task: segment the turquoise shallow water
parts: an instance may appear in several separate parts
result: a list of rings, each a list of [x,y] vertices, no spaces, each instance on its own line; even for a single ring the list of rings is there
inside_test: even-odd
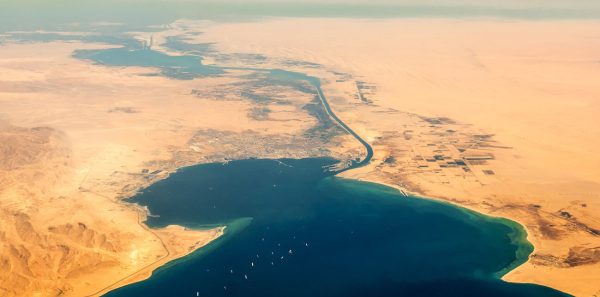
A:
[[[498,279],[501,275],[525,261],[532,249],[521,226],[509,221],[491,218],[449,205],[420,198],[404,197],[393,189],[380,185],[341,179],[322,169],[337,162],[331,159],[265,160],[250,159],[220,164],[206,164],[185,168],[146,189],[131,200],[148,207],[153,215],[147,223],[154,227],[177,224],[193,228],[205,228],[224,225],[228,226],[225,236],[189,256],[160,268],[149,280],[110,292],[107,296],[473,296],[565,296],[559,292],[542,286],[506,283]],[[241,69],[256,71],[265,77],[264,83],[289,85],[303,92],[311,92],[321,104],[321,110],[313,110],[324,128],[333,125],[331,119],[362,143],[367,151],[367,159],[354,161],[352,168],[366,164],[372,155],[372,148],[334,115],[323,116],[331,111],[317,78],[298,73],[275,69],[231,68],[203,65],[201,56],[208,46],[188,48],[186,44],[174,44],[195,54],[172,56],[133,44],[126,40],[116,39],[121,48],[77,51],[75,57],[113,66],[141,66],[159,68],[162,75],[177,79],[188,79],[205,76],[219,75],[228,70]]]
[[[106,296],[197,296],[277,296],[565,296],[559,292],[541,286],[506,283],[497,278],[506,268],[522,262],[531,251],[531,245],[523,240],[524,233],[519,225],[504,220],[489,218],[461,208],[420,198],[405,197],[392,188],[374,184],[340,179],[322,169],[335,162],[329,159],[273,160],[255,160],[251,159],[220,164],[207,164],[185,168],[148,188],[131,200],[149,208],[156,217],[150,217],[148,223],[153,228],[175,223],[198,229],[218,225],[230,225],[224,237],[175,264],[159,270],[148,280],[113,291]]]

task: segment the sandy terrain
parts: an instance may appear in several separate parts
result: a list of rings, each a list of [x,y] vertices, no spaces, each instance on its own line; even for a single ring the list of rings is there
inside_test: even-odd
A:
[[[171,227],[151,231],[141,224],[145,213],[111,199],[109,191],[100,194],[81,188],[87,172],[76,173],[71,158],[72,152],[64,134],[51,128],[19,128],[3,124],[0,134],[2,144],[0,174],[1,236],[0,257],[2,264],[0,290],[3,296],[54,296],[61,295],[84,296],[100,291],[103,287],[125,285],[129,275],[139,278],[148,277],[151,271],[167,262],[187,254],[220,235],[222,230],[194,231]]]
[[[505,276],[508,281],[541,283],[578,296],[600,295],[600,159],[597,155],[600,131],[596,116],[600,111],[600,23],[591,21],[413,20],[280,19],[262,22],[218,24],[183,20],[156,34],[138,33],[139,40],[153,39],[153,48],[181,55],[160,45],[170,36],[185,35],[187,42],[213,42],[217,51],[208,55],[204,61],[221,65],[272,67],[305,72],[320,78],[331,106],[341,119],[372,144],[376,152],[371,165],[343,173],[347,177],[384,183],[406,191],[449,201],[487,214],[510,218],[525,226],[536,249],[528,262]],[[359,155],[361,147],[352,137],[334,134],[324,135],[307,133],[320,122],[306,110],[315,96],[284,86],[263,85],[247,71],[234,71],[218,77],[177,80],[155,75],[157,69],[129,67],[104,67],[70,57],[75,49],[104,48],[106,44],[54,43],[3,44],[0,49],[0,267],[0,295],[75,296],[97,294],[146,277],[158,266],[186,254],[220,235],[223,229],[194,231],[175,226],[152,231],[140,223],[147,213],[120,201],[183,166],[251,157],[265,158],[327,156],[346,159]]]
[[[277,93],[277,100],[291,102],[285,106],[267,102],[259,106],[239,95],[246,82],[237,77],[247,74],[242,72],[213,78],[178,80],[144,74],[158,72],[151,68],[104,67],[70,57],[75,49],[102,48],[107,45],[51,42],[47,43],[6,44],[0,46],[0,265],[0,296],[77,296],[98,295],[120,286],[147,278],[153,270],[169,261],[186,255],[219,236],[224,229],[189,230],[176,226],[150,230],[143,223],[146,211],[120,201],[151,183],[164,178],[179,167],[205,162],[223,161],[228,158],[267,157],[303,157],[327,155],[321,143],[307,140],[302,133],[317,124],[317,120],[302,109],[314,96],[288,89],[256,88],[256,92]],[[270,112],[256,115],[255,109],[263,110],[270,107]],[[266,150],[267,145],[280,147]],[[348,141],[342,134],[339,141]]]
[[[408,191],[449,201],[492,215],[510,218],[525,225],[535,249],[530,261],[505,276],[506,280],[547,285],[578,296],[600,295],[600,160],[598,154],[600,128],[597,117],[600,112],[600,23],[592,21],[425,20],[275,19],[267,22],[203,25],[197,42],[215,42],[220,52],[260,54],[269,57],[272,65],[283,65],[290,60],[300,60],[321,65],[317,67],[291,66],[322,78],[333,108],[344,121],[374,145],[375,157],[371,166],[347,172],[343,176],[385,183]]]

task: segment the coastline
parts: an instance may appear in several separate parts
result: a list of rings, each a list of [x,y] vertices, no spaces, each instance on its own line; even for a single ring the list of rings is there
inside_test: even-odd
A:
[[[166,244],[165,241],[184,236],[191,236],[198,235],[192,233],[200,231],[191,229],[178,225],[169,225],[163,228],[152,228],[144,223],[149,213],[147,209],[133,203],[127,203],[123,199],[119,202],[125,204],[138,213],[138,224],[148,232],[160,240],[167,254],[154,262],[127,276],[113,283],[98,291],[91,294],[85,295],[86,297],[97,296],[101,296],[122,287],[149,279],[156,271],[166,268],[177,263],[181,260],[199,251],[200,249],[209,245],[226,233],[227,226],[218,227],[201,231],[210,231],[210,236],[197,241],[192,245],[182,250],[177,249],[178,247],[171,244]]]
[[[106,80],[118,79],[124,83],[116,91],[117,96],[142,98],[133,102],[114,102],[102,99],[105,93],[94,85],[82,85],[83,91],[65,97],[74,102],[81,101],[73,106],[86,110],[62,116],[63,121],[57,124],[35,119],[37,125],[47,125],[65,133],[65,146],[74,152],[76,157],[68,167],[70,171],[61,176],[65,194],[57,193],[57,202],[64,201],[65,208],[60,203],[52,205],[62,215],[48,215],[56,221],[51,223],[52,229],[81,227],[84,232],[94,234],[102,245],[109,238],[107,253],[99,247],[92,251],[85,249],[75,255],[98,261],[82,268],[80,264],[75,269],[78,277],[63,277],[56,281],[31,288],[17,288],[44,294],[49,291],[78,296],[99,296],[120,287],[149,278],[153,272],[193,253],[223,234],[224,228],[198,231],[172,226],[156,230],[142,223],[149,213],[124,201],[151,184],[164,179],[180,168],[206,162],[205,155],[189,153],[190,139],[205,127],[220,127],[231,124],[229,118],[245,119],[249,104],[245,102],[198,100],[186,93],[178,93],[174,104],[165,104],[161,99],[182,88],[192,89],[194,82],[174,80],[158,76],[140,76],[141,68],[117,69],[97,66],[86,61],[74,60],[71,54],[76,49],[104,48],[104,45],[66,44],[57,42],[48,47],[53,49],[48,59],[52,61],[64,61],[63,67],[87,74],[92,82],[99,75]],[[2,48],[11,56],[20,57],[31,52],[40,55],[40,49],[34,45],[16,45]],[[7,105],[7,111],[15,111],[8,121],[19,125],[28,126],[19,115],[22,109],[15,99],[14,106]],[[177,129],[171,129],[171,123],[148,121],[146,117],[165,114],[178,118]],[[66,217],[62,213],[66,207],[72,207],[77,220],[63,226]],[[291,127],[276,127],[275,132],[294,132],[305,127],[295,125]],[[209,115],[202,124],[197,124],[198,109]],[[68,248],[79,249],[81,237],[68,238],[76,243]],[[161,85],[159,90],[146,91],[146,85]],[[255,129],[266,125],[256,120],[249,128]],[[232,133],[243,133],[240,127],[247,125],[234,125]],[[115,124],[115,118],[126,123],[127,129]],[[180,159],[173,157],[179,151],[189,154]],[[32,100],[39,100],[38,94],[32,93]],[[87,115],[83,125],[78,117]],[[36,63],[32,68],[44,66],[44,63]],[[63,237],[56,240],[65,246]],[[39,249],[39,254],[46,254],[47,250]],[[120,104],[134,107],[121,109]],[[51,180],[47,184],[54,187],[55,181]],[[300,99],[313,100],[309,95]],[[47,203],[48,199],[40,199],[40,203]],[[15,296],[22,295],[22,291],[16,291]],[[47,278],[55,277],[52,271]],[[143,106],[143,113],[136,108]],[[31,283],[43,281],[38,278]],[[44,168],[41,162],[35,165]],[[38,180],[38,185],[46,185]],[[45,234],[49,230],[39,230]],[[224,116],[222,110],[228,111]]]
[[[342,178],[371,182],[388,186],[409,195],[425,199],[430,199],[473,211],[493,218],[504,219],[518,224],[523,230],[527,242],[531,244],[532,250],[528,257],[521,262],[500,273],[499,278],[507,282],[542,285],[555,289],[572,296],[595,296],[594,292],[598,293],[596,283],[586,279],[594,279],[594,270],[598,268],[595,264],[577,266],[553,266],[561,264],[548,264],[539,261],[551,250],[564,247],[558,241],[547,238],[540,230],[543,226],[539,221],[535,222],[535,214],[519,207],[513,208],[509,206],[505,208],[497,207],[485,200],[469,199],[468,192],[453,196],[440,196],[436,195],[435,189],[423,188],[409,189],[393,183],[397,181],[390,181],[376,174],[369,174],[370,170],[362,168],[357,171],[344,173]],[[398,183],[411,185],[410,180],[403,180]],[[555,222],[559,223],[564,222],[570,223],[563,218],[555,218],[564,220]],[[565,247],[569,251],[569,246]]]
[[[174,173],[185,168],[202,164],[197,164],[190,164],[174,169],[165,169],[164,173],[161,177],[143,184],[129,195],[118,200],[118,203],[131,210],[137,213],[138,219],[137,224],[161,241],[163,247],[167,254],[154,262],[136,271],[93,293],[84,295],[86,297],[102,296],[123,287],[136,283],[142,282],[150,278],[157,272],[170,267],[188,259],[190,257],[199,256],[217,247],[229,237],[245,228],[251,222],[252,218],[241,218],[222,226],[205,229],[195,229],[173,224],[160,228],[155,228],[146,224],[146,218],[152,215],[148,208],[133,202],[126,202],[142,190],[156,183],[169,178]],[[165,244],[165,240],[187,236],[194,236],[196,232],[210,232],[211,236],[197,242],[183,251],[177,251],[177,246],[173,244]],[[199,236],[204,235],[200,233]]]
[[[207,253],[217,248],[232,236],[245,228],[252,220],[252,218],[241,218],[231,222],[225,226],[212,229],[213,230],[217,229],[219,234],[209,241],[201,245],[195,247],[185,254],[175,255],[169,259],[155,263],[152,267],[140,271],[128,278],[120,281],[100,291],[88,296],[102,296],[123,287],[136,283],[142,282],[147,280],[160,271],[168,269],[175,265],[203,256]],[[185,228],[178,225],[169,225],[169,227],[173,226],[179,228]]]
[[[411,191],[405,188],[390,183],[379,181],[375,178],[356,178],[344,176],[335,176],[338,178],[363,182],[367,182],[397,190],[400,194],[406,197],[411,197],[419,199],[423,199],[452,206],[458,210],[463,211],[471,212],[490,220],[499,222],[518,232],[515,236],[509,236],[512,242],[518,245],[514,261],[510,265],[494,274],[500,279],[506,281],[505,276],[519,267],[529,261],[529,255],[535,251],[535,245],[530,240],[529,232],[525,224],[519,222],[517,218],[512,218],[494,215],[490,213],[486,213],[485,210],[467,205],[463,205],[458,203],[440,198],[432,197],[417,192]],[[530,248],[532,249],[527,253],[527,257],[523,257],[525,251]]]
[[[231,229],[230,227],[235,227],[234,224],[226,223],[227,227],[224,231],[224,236],[220,237],[219,240],[213,241],[202,249],[177,260],[167,263],[159,268],[158,269],[162,273],[154,273],[152,277],[149,281],[142,284],[133,285],[129,288],[115,292],[114,296],[136,296],[145,292],[149,293],[156,292],[160,295],[165,293],[162,288],[168,288],[169,283],[179,284],[178,288],[180,288],[178,292],[195,292],[199,284],[193,285],[195,283],[192,281],[204,275],[205,268],[209,268],[213,271],[215,267],[226,268],[225,273],[229,276],[228,267],[232,267],[237,272],[239,267],[236,268],[236,264],[228,263],[227,258],[231,256],[233,260],[240,257],[232,255],[239,255],[232,251],[238,250],[242,251],[240,255],[245,255],[249,252],[243,250],[250,248],[255,248],[254,246],[250,247],[243,245],[244,240],[253,239],[251,238],[258,239],[262,236],[268,237],[267,242],[274,244],[279,241],[276,236],[267,236],[263,233],[265,226],[273,226],[271,221],[264,225],[263,217],[251,211],[248,213],[244,212],[240,213],[234,212],[237,214],[233,216],[228,216],[228,219],[206,220],[201,219],[197,221],[190,218],[197,217],[201,214],[204,214],[201,209],[205,208],[202,203],[196,204],[191,201],[195,201],[190,193],[195,193],[198,195],[205,195],[209,193],[201,191],[199,192],[195,191],[195,186],[193,186],[189,189],[178,192],[170,192],[169,189],[173,190],[177,188],[181,189],[185,189],[182,183],[189,182],[198,182],[198,188],[206,189],[213,179],[208,177],[199,181],[193,178],[195,175],[201,173],[201,171],[193,171],[191,177],[188,173],[188,176],[179,178],[174,178],[175,181],[167,184],[163,184],[161,189],[161,187],[154,188],[148,191],[149,196],[144,198],[144,197],[135,200],[144,205],[151,205],[153,210],[156,209],[158,215],[161,215],[162,219],[156,219],[154,218],[147,224],[151,226],[161,226],[164,224],[187,222],[182,224],[192,227],[195,226],[209,226],[215,222],[227,222],[232,219],[237,218],[239,213],[244,217],[247,217],[245,222],[243,218],[241,223],[245,223],[250,222],[249,217],[257,216],[258,224],[248,229],[254,230],[249,235],[247,233],[235,235],[235,228]],[[406,200],[406,202],[402,202],[402,195],[393,187],[376,183],[357,181],[353,179],[346,179],[327,174],[325,177],[325,181],[324,188],[319,188],[329,192],[325,193],[337,193],[338,190],[343,191],[348,191],[348,193],[357,191],[357,196],[350,196],[352,197],[363,198],[367,201],[372,201],[368,198],[372,195],[382,195],[387,196],[387,199],[395,199],[399,204],[397,205],[408,205],[423,206],[422,210],[429,213],[426,209],[430,207],[435,210],[439,210],[429,214],[443,216],[445,217],[444,213],[449,213],[453,218],[455,216],[475,230],[479,230],[479,232],[471,233],[471,239],[476,241],[472,244],[469,244],[468,248],[463,247],[457,252],[464,257],[476,257],[473,255],[478,255],[477,257],[481,259],[487,259],[489,251],[492,250],[501,252],[503,261],[495,262],[494,266],[489,266],[483,265],[485,274],[481,274],[488,280],[494,281],[498,278],[494,276],[498,273],[505,273],[502,270],[504,266],[510,263],[514,263],[514,259],[512,256],[517,246],[510,244],[506,235],[514,230],[524,236],[521,228],[507,228],[502,224],[495,222],[496,218],[491,218],[457,206],[451,206],[444,202],[431,200],[430,202],[420,201],[419,197],[413,197],[416,199]],[[171,203],[175,202],[181,206],[173,208],[160,204],[154,205],[153,201],[170,194],[174,195]],[[305,242],[311,242],[311,246],[320,247],[318,239],[310,237],[312,239],[301,239],[300,243],[304,240],[309,240]],[[486,248],[481,248],[477,242],[482,239],[485,242],[483,246],[495,242],[499,243],[492,246],[491,245],[489,250]],[[172,211],[175,210],[182,209],[180,208],[193,210],[180,218],[178,212]],[[490,224],[490,227],[493,232],[478,229],[479,224]],[[208,169],[217,170],[221,167],[218,163],[210,165],[213,167],[207,167]],[[214,283],[215,279],[218,275],[210,274],[213,276],[207,277],[207,281],[212,279],[211,283]],[[355,205],[347,200],[339,200],[337,203]],[[223,205],[215,204],[218,209],[222,214],[223,210]],[[416,221],[421,220],[417,217],[422,217],[419,210],[413,214],[417,215]],[[258,244],[256,247],[259,247],[257,251],[259,250],[263,250],[260,240],[257,240]],[[436,229],[440,227],[435,225],[424,224],[424,226],[430,226],[430,228]],[[211,248],[222,248],[223,250],[216,251],[211,254]],[[207,257],[206,261],[198,262],[199,257],[204,258],[203,254]],[[347,220],[354,229],[357,226],[351,224],[357,221]],[[359,202],[356,199],[357,206],[363,206],[363,202]],[[479,275],[476,268],[473,272],[475,277]],[[289,235],[289,231],[283,231],[284,237]],[[460,252],[471,249],[474,253],[466,252],[468,253]],[[493,238],[497,241],[487,241],[487,238]],[[331,251],[337,251],[338,249],[334,247],[329,249]],[[262,159],[275,164],[274,160]],[[452,233],[446,233],[446,236],[451,236],[448,238],[452,238]],[[269,189],[271,188],[269,180],[266,181]],[[507,285],[499,281],[497,283],[502,286]],[[401,218],[397,216],[398,222],[403,222]],[[252,250],[250,250],[250,256],[254,256]],[[259,209],[264,207],[260,207],[260,201],[257,205]],[[230,242],[226,245],[220,245],[225,242]],[[190,286],[183,285],[188,283],[193,284]],[[331,231],[331,229],[324,228],[323,230]],[[303,198],[300,196],[297,197],[293,195],[290,197]],[[164,207],[164,214],[162,211],[161,205]],[[244,170],[237,174],[244,174]],[[228,237],[232,241],[225,241]],[[391,250],[387,251],[393,254],[395,253]],[[199,273],[196,277],[195,270]],[[229,203],[235,200],[227,200]],[[322,234],[321,233],[320,237],[327,236]],[[438,219],[432,218],[433,222]],[[286,278],[285,274],[280,277]],[[336,185],[340,186],[341,188],[336,188]],[[213,205],[211,201],[208,205]],[[501,247],[503,248],[496,249],[496,247]],[[236,208],[241,206],[232,206]],[[521,264],[518,261],[516,265]],[[220,277],[217,283],[221,281]],[[217,177],[222,175],[216,174]],[[212,215],[208,215],[208,217],[212,217]],[[242,228],[246,224],[242,224]],[[460,247],[460,243],[459,245],[454,247]],[[385,256],[381,256],[386,260]],[[332,185],[328,182],[333,182]],[[292,204],[292,209],[295,209]],[[315,227],[319,230],[320,227]],[[247,266],[247,262],[241,261],[244,262]],[[211,209],[214,207],[207,207]],[[388,215],[394,215],[389,213],[388,213]],[[285,252],[287,249],[283,248]],[[378,256],[372,255],[376,258]],[[508,269],[512,268],[510,265]],[[333,186],[331,188],[327,186]],[[316,226],[308,224],[310,226]],[[109,296],[113,296],[111,293]],[[350,201],[355,201],[354,199]],[[493,237],[488,237],[489,235]],[[331,179],[330,181],[326,180]],[[366,225],[373,226],[368,224]],[[327,234],[328,232],[323,233]],[[402,254],[406,253],[398,253]]]
[[[438,203],[449,205],[461,212],[466,212],[470,215],[480,216],[487,220],[499,222],[507,226],[517,233],[516,236],[510,236],[511,242],[517,245],[515,260],[506,267],[494,274],[499,279],[506,281],[504,277],[529,260],[529,255],[535,250],[535,245],[529,241],[527,228],[515,219],[496,216],[474,207],[438,198],[428,196],[388,183],[379,181],[375,178],[354,178],[335,175],[330,177],[370,183],[395,190],[403,196],[429,200]],[[103,289],[87,296],[101,296],[110,292],[134,283],[142,282],[150,278],[156,272],[188,260],[192,257],[200,256],[216,248],[231,236],[245,228],[251,222],[252,218],[241,218],[224,226],[211,229],[215,232],[213,237],[207,241],[199,243],[191,248],[187,252],[168,255],[124,278],[119,280]],[[160,231],[172,232],[178,230],[190,230],[178,225],[170,225],[164,228],[152,228],[144,223],[149,212],[146,208],[134,203],[125,202],[126,198],[120,202],[128,205],[138,213],[140,225],[155,236],[161,239]],[[153,181],[151,184],[168,178],[172,171],[163,178]],[[176,170],[197,165],[182,166]]]
[[[497,199],[491,199],[473,200],[467,199],[471,192],[465,191],[456,196],[456,192],[447,192],[447,196],[445,196],[446,192],[434,191],[426,186],[423,187],[422,193],[419,192],[419,188],[412,188],[418,192],[410,192],[400,186],[389,184],[381,181],[385,179],[377,174],[366,173],[366,171],[360,171],[350,170],[348,175],[354,175],[356,180],[368,181],[398,189],[403,193],[409,193],[415,196],[451,204],[459,207],[471,210],[484,215],[510,220],[520,225],[523,229],[525,233],[525,239],[533,245],[533,252],[539,252],[545,256],[563,257],[563,255],[569,255],[571,248],[584,247],[593,243],[587,242],[572,238],[581,235],[581,233],[570,233],[571,229],[569,231],[559,230],[555,232],[560,235],[563,232],[561,236],[569,236],[571,237],[558,240],[553,238],[547,239],[538,229],[544,226],[532,221],[537,218],[530,215],[531,209],[528,209],[529,206],[544,206],[543,213],[552,215],[567,227],[574,226],[571,224],[580,223],[575,218],[587,218],[586,212],[593,213],[594,208],[593,199],[587,199],[588,196],[579,197],[579,193],[567,192],[562,193],[567,197],[571,197],[584,199],[581,202],[573,201],[577,206],[585,204],[587,206],[582,206],[582,212],[569,208],[567,199],[560,197],[558,201],[565,201],[563,202],[554,204],[550,203],[546,204],[546,200],[536,198],[543,197],[545,192],[531,192],[527,192],[527,195],[509,193],[509,191],[499,193],[506,196]],[[586,290],[591,291],[590,287],[597,282],[593,281],[591,276],[596,275],[593,271],[598,268],[598,265],[593,263],[585,266],[574,266],[567,269],[563,269],[557,266],[552,266],[563,264],[563,262],[550,262],[546,264],[539,264],[540,258],[533,257],[514,267],[500,277],[505,280],[509,280],[513,282],[521,282],[542,284],[578,295],[588,295]],[[198,249],[203,246],[199,246],[190,250],[182,252],[181,256],[167,259],[161,262],[156,261],[149,265],[141,269],[137,270],[132,274],[122,279],[124,283],[115,288],[106,287],[110,290],[132,283],[140,281],[149,277],[158,270],[169,267],[169,265],[177,263],[179,261],[185,261],[186,256],[195,255],[196,253],[205,249]],[[87,176],[82,179],[82,182],[75,185],[74,190],[78,185],[81,192],[76,193],[86,196],[95,196],[99,193],[107,193],[112,197],[104,196],[103,203],[114,203],[121,204],[120,208],[127,209],[124,215],[132,218],[128,222],[136,227],[134,223],[135,219],[133,212],[128,210],[132,207],[117,197],[123,197],[120,193],[113,195],[113,190],[101,187],[99,192],[97,189],[98,183],[95,184],[92,178],[88,179]],[[183,231],[190,232],[182,227],[171,227],[167,230],[162,230],[165,234],[160,233],[161,229],[154,229],[141,223],[139,229],[145,229],[153,235],[155,241],[161,241],[168,238],[169,234],[177,233]],[[350,120],[347,122],[360,132],[364,136],[372,136],[362,130],[361,124],[352,120],[352,116],[348,118],[342,109],[339,115]],[[82,171],[90,172],[93,169],[92,177],[99,177],[97,164],[93,167],[94,163],[86,164],[76,167]],[[175,168],[180,168],[178,164],[173,167],[162,167],[164,175],[161,172],[160,179],[153,180],[147,182],[150,184],[165,178],[169,178],[169,173]],[[141,161],[126,170],[132,173],[136,173],[143,169]],[[568,216],[574,216],[574,220],[567,220],[560,217],[562,210],[568,210]],[[115,155],[124,156],[122,149],[117,146],[106,151],[116,152]],[[110,181],[117,180],[121,181],[130,180],[129,178],[116,178],[112,176],[102,180]],[[160,258],[163,253],[160,245],[156,245],[156,256]],[[95,209],[99,206],[96,201],[92,201],[89,205],[93,205],[92,212],[97,212],[103,214]],[[95,227],[89,223],[96,222],[92,219],[87,219],[80,220],[87,225]],[[145,216],[152,215],[143,210],[141,215],[137,209],[138,221],[140,216]],[[115,158],[112,164],[130,164]],[[507,168],[498,167],[499,177],[502,174],[508,175],[501,170]],[[98,153],[102,157],[114,159],[113,155],[104,154],[102,155]],[[523,207],[514,211],[508,211],[509,207]],[[139,143],[144,143],[144,146],[151,147],[154,143],[148,143],[140,141]],[[495,204],[496,209],[485,203],[491,202]],[[209,245],[215,242],[214,238],[205,243]],[[581,231],[582,227],[576,224],[576,231]],[[498,159],[505,160],[505,157],[499,153]],[[128,260],[127,254],[123,254],[123,261]],[[142,148],[132,145],[132,147],[144,152]],[[511,188],[510,184],[503,184],[502,187]],[[514,199],[507,199],[506,195],[509,195],[514,196]],[[373,143],[373,137],[364,137]],[[16,115],[23,109],[17,106],[17,110]],[[157,137],[157,139],[168,139],[168,134],[167,137]],[[17,122],[24,126],[28,125],[28,123]],[[123,223],[119,221],[114,226],[119,226]],[[106,273],[100,272],[95,274],[99,276]],[[77,130],[75,132],[69,136],[78,135]],[[128,114],[129,118],[135,116],[135,114]],[[526,204],[516,204],[522,200]],[[112,206],[105,208],[111,212]],[[527,176],[539,176],[532,173]],[[170,253],[168,249],[164,248],[167,253]],[[98,159],[98,163],[102,162],[102,159]],[[589,224],[589,222],[584,222],[580,224]],[[149,234],[143,232],[147,238]],[[215,238],[222,238],[219,234]],[[94,189],[95,193],[88,189]],[[529,200],[530,196],[536,196]],[[551,179],[548,181],[552,182],[555,180]],[[493,128],[489,131],[496,131]],[[81,199],[74,199],[75,202]],[[567,274],[569,277],[562,277]],[[113,284],[118,285],[119,281]],[[152,155],[154,159],[157,155]],[[222,235],[226,230],[222,230]],[[509,140],[505,143],[511,143]],[[512,165],[512,162],[506,162]],[[105,165],[106,169],[110,167]],[[551,224],[556,221],[550,221]],[[45,221],[43,226],[47,225]],[[564,259],[556,259],[558,260],[562,261]],[[185,144],[182,139],[181,143]],[[387,182],[395,182],[394,180],[390,181]],[[94,147],[93,143],[90,147]],[[593,224],[590,228],[594,228]],[[566,241],[569,245],[565,245]],[[560,245],[560,249],[556,247]],[[355,171],[359,174],[354,174]],[[553,276],[548,278],[548,275]],[[515,178],[519,177],[517,174]],[[77,152],[81,146],[79,146]],[[100,171],[102,175],[104,173]],[[96,218],[94,215],[92,218]],[[77,223],[73,221],[75,225]],[[168,255],[164,257],[170,257]],[[68,129],[63,129],[68,131]]]
[[[397,184],[439,200],[446,201],[486,214],[512,219],[523,226],[534,249],[529,261],[503,276],[504,280],[540,284],[579,296],[600,295],[599,279],[600,259],[596,254],[600,245],[599,190],[597,156],[590,154],[597,145],[595,118],[591,111],[598,106],[595,59],[599,43],[590,41],[597,33],[598,22],[566,21],[540,22],[479,19],[475,20],[433,19],[359,22],[350,20],[312,18],[308,19],[277,19],[260,23],[222,24],[209,27],[194,41],[215,43],[219,52],[249,52],[281,60],[302,59],[336,71],[309,70],[309,75],[323,78],[323,88],[339,117],[373,144],[376,150],[375,164],[343,175]],[[456,160],[482,153],[494,156],[488,161],[464,162],[467,172],[458,166],[446,166],[446,160],[425,161],[439,154]],[[356,97],[357,88],[367,96],[368,102]],[[335,45],[318,43],[313,40],[335,40]],[[343,77],[336,73],[349,73],[353,76]],[[293,28],[297,34],[285,34]]]
[[[482,208],[465,205],[441,198],[429,197],[423,193],[419,193],[413,192],[405,188],[380,181],[376,178],[351,178],[350,179],[369,182],[389,187],[397,190],[401,195],[416,197],[422,199],[426,199],[454,206],[461,211],[471,211],[487,219],[500,222],[513,230],[516,234],[509,235],[510,241],[518,247],[515,253],[515,260],[503,269],[495,273],[498,278],[508,282],[504,277],[508,274],[529,261],[529,257],[533,254],[536,249],[536,245],[530,241],[530,230],[527,229],[525,222],[519,220],[515,217],[494,216],[488,211]],[[347,167],[336,172],[335,177],[344,178],[344,174],[349,175],[353,171],[362,167],[368,167],[374,156],[375,152],[371,143],[363,138],[338,117],[333,109],[330,105],[321,87],[319,78],[314,86],[316,87],[318,96],[330,119],[336,123],[364,147],[366,151],[366,155],[363,160],[358,161]],[[527,283],[527,281],[518,281],[516,282]]]

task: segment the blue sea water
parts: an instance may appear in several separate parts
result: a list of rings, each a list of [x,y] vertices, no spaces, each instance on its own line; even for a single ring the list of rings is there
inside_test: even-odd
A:
[[[214,75],[222,73],[221,69],[209,66],[203,65],[201,57],[188,55],[182,56],[172,56],[156,51],[144,48],[128,47],[123,47],[113,48],[98,50],[79,50],[74,53],[75,58],[92,60],[100,64],[115,66],[124,66],[153,67],[160,68],[163,75],[180,79],[190,79],[201,76]]]
[[[225,235],[189,256],[158,269],[150,279],[115,290],[105,296],[414,296],[566,296],[560,292],[539,285],[507,283],[499,279],[502,275],[526,261],[533,249],[520,225],[507,220],[487,217],[458,207],[421,198],[403,196],[396,190],[380,185],[337,178],[334,172],[323,170],[338,161],[330,159],[313,158],[309,159],[261,160],[252,159],[188,167],[149,187],[130,201],[149,207],[152,214],[147,223],[153,228],[176,224],[192,228],[227,226]],[[160,69],[160,74],[176,79],[187,79],[220,74],[228,70],[243,69],[267,74],[270,83],[295,85],[302,92],[313,92],[330,119],[365,146],[368,157],[351,163],[353,168],[367,164],[373,154],[371,146],[333,114],[316,78],[304,74],[277,69],[233,68],[203,65],[201,55],[208,47],[193,48],[194,55],[172,56],[149,49],[123,44],[122,48],[77,51],[73,56],[109,66],[142,66]],[[314,90],[307,90],[305,83],[311,85]]]
[[[394,189],[376,184],[340,179],[323,168],[336,162],[330,159],[307,159],[261,160],[253,159],[195,166],[182,169],[168,178],[150,186],[130,201],[149,207],[153,216],[146,222],[154,228],[178,223],[191,228],[204,228],[220,225],[228,225],[225,235],[208,246],[183,259],[156,271],[150,279],[110,292],[107,296],[234,296],[565,296],[559,292],[542,286],[504,282],[498,278],[509,269],[525,261],[532,248],[526,240],[524,230],[518,225],[506,220],[487,217],[455,206],[420,198],[406,197]]]
[[[322,169],[336,161],[327,159],[280,160],[254,160],[250,159],[221,164],[206,164],[185,168],[146,189],[131,201],[147,206],[154,215],[147,223],[154,228],[176,223],[192,228],[205,228],[224,225],[228,226],[224,236],[189,256],[160,268],[150,279],[110,292],[107,296],[474,296],[565,296],[559,292],[542,286],[502,282],[499,277],[526,260],[532,249],[521,226],[506,220],[492,218],[446,204],[415,197],[405,197],[393,189],[375,184],[340,179]],[[387,7],[324,5],[243,6],[235,3],[236,12],[232,18],[274,16],[411,17],[493,17],[536,19],[598,19],[598,10],[506,9],[479,7]],[[111,4],[93,10],[86,6],[71,8],[61,6],[37,8],[44,13],[33,13],[30,5],[10,7],[1,11],[4,21],[0,26],[0,31],[51,24],[60,29],[67,20],[113,19],[136,24],[145,29],[145,24],[161,22],[187,16],[208,18],[231,15],[232,7],[220,6],[184,7],[175,13],[161,5],[142,7],[135,3],[129,10],[116,13]],[[161,74],[178,80],[221,74],[228,68],[203,65],[201,55],[209,46],[190,48],[172,39],[169,46],[194,55],[172,56],[145,48],[130,39],[103,36],[101,41],[123,46],[119,48],[76,51],[74,57],[114,66],[138,66],[158,68]],[[281,70],[265,69],[279,79],[304,80],[316,87],[318,95],[322,95],[317,78]],[[37,34],[37,38],[69,41],[75,37]],[[340,125],[360,141],[360,137],[340,121]],[[327,101],[323,100],[324,109],[330,111]],[[83,41],[93,41],[86,37],[76,37]],[[371,156],[370,145],[363,143]],[[368,162],[368,158],[354,165]]]

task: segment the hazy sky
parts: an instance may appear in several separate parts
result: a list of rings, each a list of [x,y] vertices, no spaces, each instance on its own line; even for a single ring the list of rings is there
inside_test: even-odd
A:
[[[235,20],[273,16],[316,17],[365,17],[369,18],[388,17],[448,17],[452,18],[479,17],[537,19],[600,19],[600,0],[0,0],[0,30],[5,30],[19,28],[28,29],[72,22],[80,22],[112,21],[141,24],[161,24],[180,18],[191,18],[221,20]]]
[[[237,4],[255,4],[262,3],[281,4],[285,3],[304,4],[358,4],[381,5],[429,6],[470,6],[487,7],[510,8],[533,8],[537,7],[578,9],[585,8],[600,8],[600,0],[1,0],[0,6],[15,6],[28,7],[32,8],[36,6],[43,7],[62,5],[74,5],[107,4],[116,5],[128,2],[133,3],[206,3]]]

